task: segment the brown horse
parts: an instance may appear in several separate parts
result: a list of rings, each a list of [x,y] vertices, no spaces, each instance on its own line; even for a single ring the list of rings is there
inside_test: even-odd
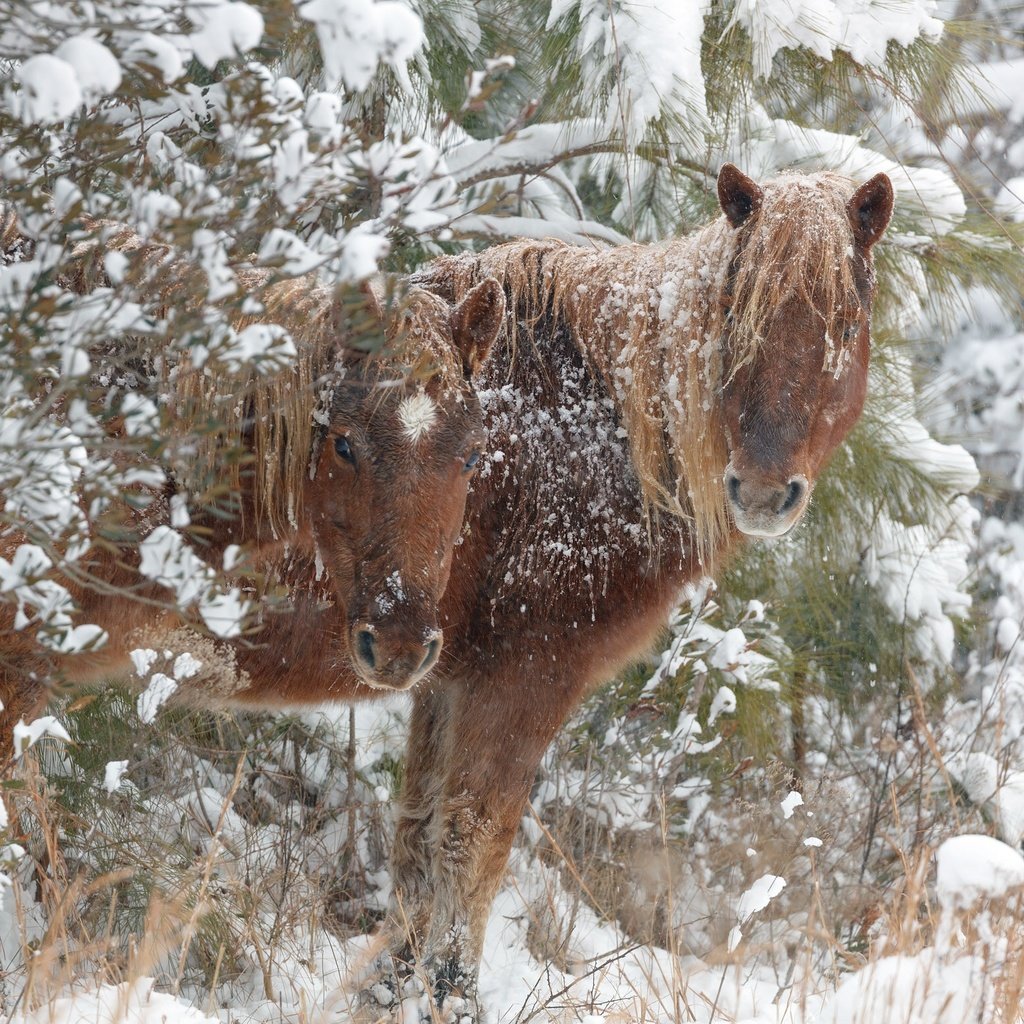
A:
[[[889,179],[880,174],[859,188],[836,174],[786,175],[760,186],[727,164],[717,180],[723,216],[688,238],[653,246],[633,245],[601,251],[526,241],[435,262],[413,279],[452,302],[492,275],[506,290],[510,326],[478,383],[490,442],[469,499],[467,528],[442,605],[447,647],[438,668],[417,687],[392,867],[395,896],[393,949],[399,962],[418,956],[439,999],[449,991],[472,1002],[487,916],[541,756],[567,715],[592,688],[609,679],[654,641],[686,582],[714,570],[742,536],[779,536],[801,519],[819,472],[858,418],[865,398],[874,285],[872,250],[890,220],[894,199]]]
[[[219,568],[230,544],[244,548],[242,590],[259,598],[285,590],[286,600],[257,601],[257,622],[274,624],[264,632],[315,647],[302,619],[313,608],[317,629],[337,641],[334,653],[305,678],[296,674],[257,703],[281,705],[333,690],[340,671],[356,691],[401,690],[413,685],[434,666],[443,644],[438,609],[463,521],[469,481],[485,437],[478,400],[471,387],[502,324],[505,298],[494,280],[474,288],[454,307],[427,291],[412,289],[397,314],[377,327],[386,336],[382,355],[368,358],[347,344],[343,314],[332,291],[309,277],[273,282],[266,271],[248,270],[238,275],[250,301],[258,297],[268,319],[289,329],[298,353],[288,370],[265,379],[251,370],[241,378],[190,366],[185,356],[158,382],[161,399],[174,405],[169,428],[178,441],[189,439],[194,424],[216,422],[216,430],[193,439],[195,480],[214,468],[229,483],[240,514],[192,516],[207,564]],[[125,678],[131,674],[130,652],[137,647],[195,651],[202,663],[199,673],[181,684],[184,695],[207,704],[233,703],[254,677],[274,677],[281,644],[269,649],[260,629],[235,640],[220,640],[175,609],[166,589],[140,573],[139,541],[167,535],[173,501],[189,474],[176,472],[142,509],[120,503],[111,523],[93,524],[98,541],[85,556],[52,577],[70,592],[84,621],[103,627],[110,640],[96,651],[71,654],[46,653],[33,628],[15,629],[13,605],[0,605],[0,766],[10,763],[12,727],[40,712],[53,685]],[[106,283],[103,258],[113,250],[125,255],[136,285],[159,297],[157,308],[206,291],[201,271],[116,225],[95,224],[92,233],[107,240],[78,245],[64,265],[63,285],[80,294]],[[3,252],[30,256],[32,247],[10,215],[1,217]],[[2,537],[0,555],[9,558],[29,538],[21,530]],[[227,467],[217,464],[235,447],[249,455]],[[368,314],[381,319],[380,306],[371,294]]]

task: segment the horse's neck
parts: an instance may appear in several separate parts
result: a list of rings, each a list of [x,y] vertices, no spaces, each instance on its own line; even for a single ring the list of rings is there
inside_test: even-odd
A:
[[[614,400],[619,406],[634,383],[633,374],[640,361],[659,384],[658,393],[665,396],[682,386],[683,361],[679,356],[693,345],[704,345],[708,306],[718,301],[733,252],[733,235],[716,222],[689,236],[663,244],[626,246],[585,255],[574,268],[575,284],[560,287],[561,304],[581,351],[603,377]]]

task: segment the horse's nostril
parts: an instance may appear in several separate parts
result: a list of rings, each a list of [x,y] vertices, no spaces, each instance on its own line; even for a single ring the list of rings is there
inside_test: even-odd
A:
[[[727,490],[730,501],[737,507],[743,508],[740,498],[740,494],[741,486],[739,478],[736,474],[730,471],[726,477]]]
[[[441,641],[438,637],[430,641],[426,648],[426,652],[422,661],[417,669],[418,674],[424,673],[434,666],[437,660],[441,649]]]
[[[357,632],[355,640],[355,649],[357,658],[368,668],[373,669],[376,664],[376,642],[372,632],[366,629],[362,629]]]
[[[779,510],[779,514],[785,514],[795,508],[803,498],[806,488],[806,480],[802,477],[795,477],[789,481],[786,491],[785,498]]]

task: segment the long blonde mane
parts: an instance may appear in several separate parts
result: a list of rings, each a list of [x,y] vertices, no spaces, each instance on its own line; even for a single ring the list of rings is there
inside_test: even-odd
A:
[[[786,174],[766,184],[760,209],[738,230],[723,217],[688,237],[657,245],[628,245],[598,252],[553,241],[520,241],[490,249],[469,260],[457,256],[436,262],[440,275],[449,280],[456,301],[483,276],[494,276],[508,289],[517,324],[525,325],[511,344],[530,343],[530,326],[546,315],[569,331],[579,349],[602,374],[621,415],[648,517],[664,512],[687,521],[697,554],[709,572],[731,529],[723,479],[729,455],[721,407],[725,336],[732,337],[731,366],[755,358],[778,304],[793,294],[805,300],[828,323],[855,298],[852,230],[845,208],[855,189],[851,180],[828,173],[813,175]]]
[[[435,295],[414,288],[398,302],[384,324],[375,299],[362,297],[348,310],[341,309],[335,292],[310,275],[268,284],[266,272],[250,271],[242,279],[247,294],[259,296],[265,312],[238,322],[240,327],[252,322],[279,324],[287,330],[298,353],[285,370],[265,376],[251,369],[239,375],[211,361],[198,368],[181,365],[174,377],[172,395],[190,425],[211,425],[200,437],[188,487],[198,488],[212,479],[236,493],[245,490],[243,476],[251,480],[257,532],[283,538],[299,526],[304,494],[337,387],[386,383],[388,390],[426,383],[437,393],[449,392],[462,384],[462,361],[451,340],[449,306]],[[246,459],[224,460],[224,453],[233,449],[245,452]]]

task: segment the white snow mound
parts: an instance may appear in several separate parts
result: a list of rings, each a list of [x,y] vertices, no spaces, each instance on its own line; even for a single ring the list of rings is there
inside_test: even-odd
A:
[[[1024,856],[1001,841],[985,835],[966,834],[946,840],[936,852],[938,897],[943,907],[969,906],[980,899],[1001,897],[1016,889],[1024,887]]]
[[[170,1024],[219,1024],[218,1018],[201,1013],[170,995],[153,991],[153,979],[141,978],[121,985],[102,985],[94,991],[78,993],[57,999],[35,1011],[15,1014],[9,1024]]]

